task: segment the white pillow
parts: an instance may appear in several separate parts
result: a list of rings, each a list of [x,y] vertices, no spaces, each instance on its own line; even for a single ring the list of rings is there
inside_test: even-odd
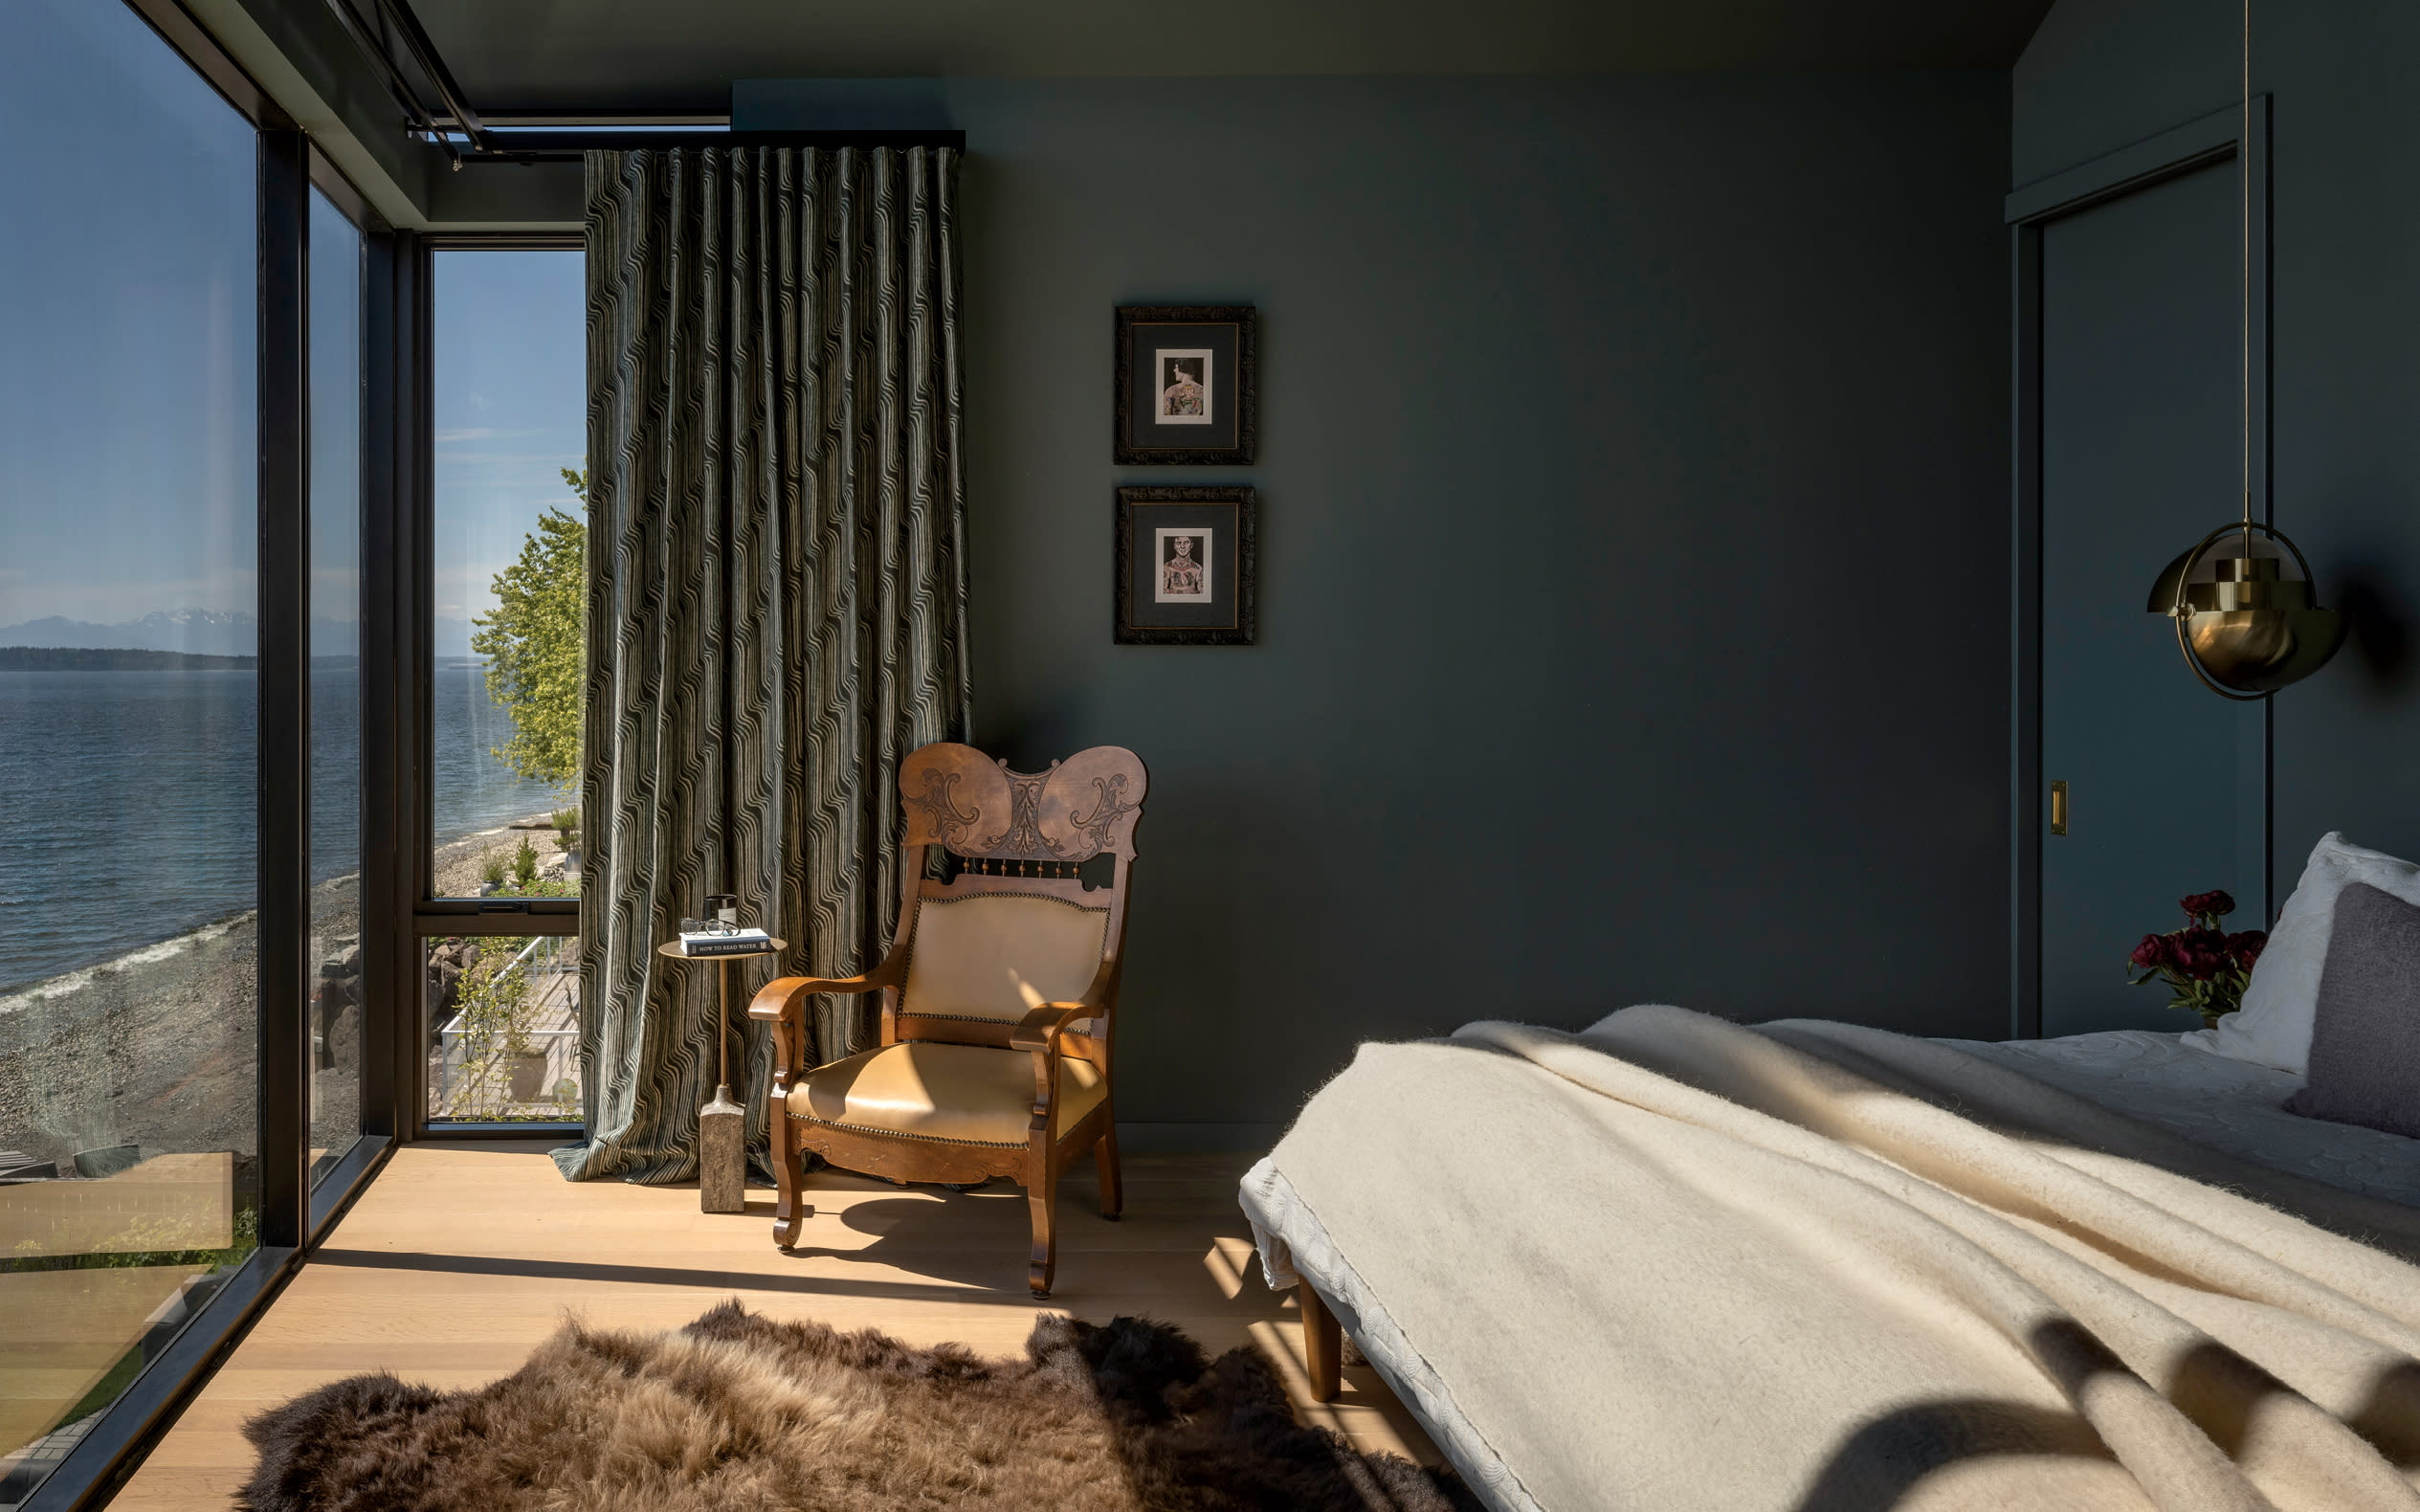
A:
[[[2306,1077],[2316,1003],[2340,893],[2351,882],[2364,881],[2406,901],[2420,906],[2420,866],[2345,842],[2340,832],[2330,832],[2319,841],[2295,890],[2286,902],[2245,991],[2241,1011],[2222,1017],[2215,1028],[2183,1034],[2184,1042],[2218,1055]]]

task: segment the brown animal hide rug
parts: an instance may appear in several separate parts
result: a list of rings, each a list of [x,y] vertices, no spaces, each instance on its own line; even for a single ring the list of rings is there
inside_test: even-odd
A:
[[[242,1501],[255,1512],[757,1512],[761,1509],[1069,1509],[1073,1512],[1214,1512],[1336,1508],[1359,1512],[1466,1512],[1480,1505],[1449,1471],[1428,1471],[1393,1456],[1358,1454],[1334,1433],[1299,1426],[1271,1369],[1248,1348],[1211,1359],[1176,1327],[1122,1317],[1102,1327],[1049,1314],[1037,1319],[1023,1360],[987,1361],[957,1345],[917,1350],[877,1333],[764,1319],[731,1301],[675,1333],[652,1337],[566,1324],[514,1375],[474,1391],[437,1392],[379,1372],[340,1380],[251,1420],[245,1430],[261,1454]]]

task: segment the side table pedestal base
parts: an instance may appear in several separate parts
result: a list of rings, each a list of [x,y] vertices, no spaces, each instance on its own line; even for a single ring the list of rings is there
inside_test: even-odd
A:
[[[744,1109],[730,1099],[728,1086],[718,1086],[715,1099],[699,1110],[699,1172],[700,1211],[709,1213],[741,1213],[745,1209]]]

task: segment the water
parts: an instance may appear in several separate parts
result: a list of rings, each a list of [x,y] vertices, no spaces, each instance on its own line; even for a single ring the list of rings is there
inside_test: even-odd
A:
[[[256,902],[256,695],[252,671],[218,672],[0,672],[0,990],[111,959],[250,909]],[[432,694],[434,832],[437,844],[563,805],[556,789],[523,780],[489,753],[510,736],[509,715],[487,698],[478,662],[448,659],[434,666]],[[358,668],[348,661],[314,666],[312,878],[320,881],[359,869]]]

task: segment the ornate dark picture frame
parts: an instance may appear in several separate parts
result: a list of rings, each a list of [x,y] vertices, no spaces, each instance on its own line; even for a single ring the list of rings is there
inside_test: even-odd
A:
[[[1113,641],[1132,645],[1253,645],[1256,635],[1256,491],[1251,486],[1135,487],[1117,489]]]
[[[1256,309],[1253,306],[1137,306],[1117,307],[1113,461],[1119,465],[1251,465],[1256,449]],[[1186,402],[1186,414],[1156,418],[1171,387],[1200,382],[1203,392]]]

